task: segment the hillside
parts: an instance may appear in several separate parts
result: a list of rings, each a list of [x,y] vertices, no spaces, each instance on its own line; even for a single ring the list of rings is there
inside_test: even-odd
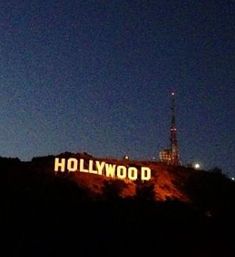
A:
[[[233,240],[229,233],[234,232],[234,220],[235,186],[233,182],[221,173],[201,171],[197,171],[183,167],[172,167],[153,162],[145,162],[121,160],[101,159],[111,163],[122,165],[149,166],[152,171],[152,178],[149,182],[119,180],[93,174],[73,173],[61,173],[55,174],[53,170],[54,162],[54,156],[34,157],[31,162],[22,162],[18,159],[0,158],[0,178],[2,191],[1,198],[1,205],[4,216],[2,220],[10,237],[6,237],[6,232],[2,232],[10,247],[5,244],[9,256],[70,256],[89,256],[150,256],[154,252],[162,252],[166,255],[177,256],[234,256],[234,247]],[[91,155],[66,153],[58,156],[82,158],[86,160],[95,159]]]

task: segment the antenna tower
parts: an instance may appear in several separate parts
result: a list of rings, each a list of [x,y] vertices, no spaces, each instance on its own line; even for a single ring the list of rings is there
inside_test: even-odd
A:
[[[171,121],[170,134],[171,152],[171,165],[180,165],[179,154],[179,150],[177,138],[176,118],[175,105],[175,94],[173,91],[171,94],[172,99],[171,102],[171,111],[172,117]]]

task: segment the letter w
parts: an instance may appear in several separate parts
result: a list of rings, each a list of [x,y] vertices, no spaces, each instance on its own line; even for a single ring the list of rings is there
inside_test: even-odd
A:
[[[105,164],[106,174],[107,177],[114,177],[115,175],[115,171],[116,165],[109,164]]]

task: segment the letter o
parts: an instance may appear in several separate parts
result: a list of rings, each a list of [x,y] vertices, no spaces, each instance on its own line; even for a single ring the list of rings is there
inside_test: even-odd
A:
[[[78,163],[77,159],[73,158],[69,158],[67,164],[67,168],[69,172],[73,172],[77,171],[78,167]]]
[[[121,179],[125,179],[127,175],[127,168],[124,166],[118,166],[117,169],[117,177]]]
[[[135,167],[132,167],[128,168],[128,178],[131,180],[136,180],[138,176],[138,171]]]

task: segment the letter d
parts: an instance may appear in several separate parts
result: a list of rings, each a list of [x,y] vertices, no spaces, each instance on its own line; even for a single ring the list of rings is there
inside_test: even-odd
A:
[[[151,169],[147,167],[141,167],[141,180],[143,181],[147,181],[151,179]]]

